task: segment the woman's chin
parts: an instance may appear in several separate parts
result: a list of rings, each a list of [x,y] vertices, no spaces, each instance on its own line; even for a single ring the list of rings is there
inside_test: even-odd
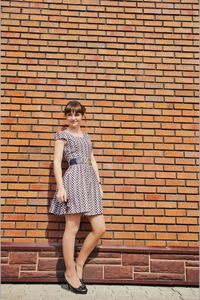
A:
[[[70,126],[75,128],[79,126],[80,125],[76,122],[77,123],[71,123]]]

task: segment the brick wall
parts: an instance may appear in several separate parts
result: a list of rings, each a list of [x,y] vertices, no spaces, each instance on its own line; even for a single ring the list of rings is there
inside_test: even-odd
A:
[[[104,212],[107,225],[107,231],[99,243],[103,245],[136,246],[183,246],[196,247],[198,243],[198,145],[198,72],[198,0],[139,1],[55,0],[25,0],[21,1],[2,1],[2,50],[3,58],[2,73],[3,87],[2,108],[3,112],[2,129],[2,215],[2,242],[57,242],[61,239],[64,227],[64,218],[48,214],[49,201],[53,195],[55,188],[55,181],[52,162],[54,141],[52,136],[64,122],[62,111],[68,100],[77,99],[87,107],[87,120],[85,129],[90,135],[103,184],[104,196]],[[77,238],[81,241],[91,227],[84,218]]]

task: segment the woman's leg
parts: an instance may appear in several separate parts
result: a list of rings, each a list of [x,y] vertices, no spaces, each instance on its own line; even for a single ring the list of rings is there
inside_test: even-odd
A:
[[[76,272],[74,262],[74,253],[75,241],[76,235],[79,229],[80,224],[81,214],[65,214],[65,229],[62,240],[63,254],[64,259],[66,268],[65,276],[71,285],[76,288],[80,286],[81,284]]]
[[[82,278],[83,266],[89,255],[95,247],[97,245],[98,241],[103,234],[105,233],[106,229],[106,227],[103,215],[95,215],[93,216],[87,216],[87,217],[89,220],[92,227],[92,231],[89,233],[85,239],[78,256],[76,259],[77,271],[79,278]]]

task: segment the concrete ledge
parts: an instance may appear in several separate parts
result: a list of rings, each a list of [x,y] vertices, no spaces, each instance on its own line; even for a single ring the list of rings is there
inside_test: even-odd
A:
[[[104,246],[100,245],[93,250],[85,264],[83,278],[86,283],[109,283],[130,284],[161,285],[199,286],[199,253],[198,248],[178,247],[141,247],[137,246],[133,247],[124,246]],[[51,244],[45,243],[14,243],[2,242],[1,247],[2,269],[2,282],[65,282],[63,274],[65,267],[62,252],[62,243],[56,243]],[[82,245],[76,245],[75,250],[75,257],[76,257]]]

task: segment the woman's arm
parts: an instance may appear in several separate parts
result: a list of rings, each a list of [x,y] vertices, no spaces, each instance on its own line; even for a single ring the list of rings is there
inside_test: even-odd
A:
[[[57,185],[57,188],[58,190],[64,188],[63,184],[62,175],[62,166],[61,168],[63,153],[64,145],[66,141],[60,139],[55,141],[54,154],[54,163],[53,161],[54,169],[54,173]]]
[[[91,159],[92,165],[95,171],[99,182],[101,181],[100,178],[99,173],[98,166],[95,159],[93,152],[93,150],[91,154]]]

